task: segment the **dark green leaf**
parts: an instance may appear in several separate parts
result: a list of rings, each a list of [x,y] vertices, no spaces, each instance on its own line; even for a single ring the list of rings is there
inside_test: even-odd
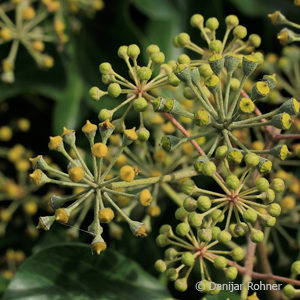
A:
[[[205,300],[223,300],[227,299],[234,300],[239,300],[240,298],[240,296],[236,293],[228,291],[222,291],[217,295],[207,295],[200,299]]]
[[[19,269],[9,286],[4,296],[3,300],[16,300],[20,299],[24,300],[28,299],[33,300],[76,300],[99,299],[103,300],[118,299],[126,300],[133,299],[154,300],[164,299],[170,296],[168,293],[161,285],[158,281],[142,270],[140,266],[116,252],[108,249],[99,256],[92,254],[89,246],[84,244],[64,244],[58,246],[49,248],[35,254],[27,259]]]

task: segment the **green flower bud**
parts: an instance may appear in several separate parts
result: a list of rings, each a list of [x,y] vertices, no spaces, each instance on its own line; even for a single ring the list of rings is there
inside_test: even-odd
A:
[[[269,205],[267,209],[268,213],[272,216],[274,217],[278,217],[280,215],[281,211],[281,206],[277,203],[273,203]]]
[[[222,51],[223,46],[222,41],[218,40],[215,40],[211,41],[209,45],[209,49],[210,51],[218,53]]]
[[[170,242],[167,235],[163,234],[161,234],[157,236],[156,240],[156,244],[160,247],[164,247],[170,244]]]
[[[247,30],[245,26],[239,25],[235,27],[233,31],[233,34],[236,38],[241,39],[245,38],[247,34]]]
[[[223,146],[219,146],[216,150],[215,155],[217,158],[224,158],[226,155],[228,151],[228,147],[225,145],[221,145]]]
[[[263,178],[259,178],[256,182],[255,184],[257,189],[261,192],[266,192],[269,188],[269,183],[267,179],[262,177]]]
[[[206,293],[208,293],[210,291],[211,283],[207,280],[202,280],[199,285],[199,289],[201,289],[201,292]]]
[[[154,265],[155,270],[161,273],[165,272],[167,268],[166,263],[162,260],[160,259],[156,261]]]
[[[213,93],[215,93],[219,90],[220,86],[220,80],[217,76],[213,74],[212,76],[205,78],[205,84],[208,89]]]
[[[171,281],[175,281],[178,277],[178,271],[174,268],[169,268],[166,272],[166,277]]]
[[[230,29],[235,27],[238,26],[239,22],[239,20],[237,16],[235,15],[229,15],[225,18],[225,22],[227,27],[228,28]]]
[[[221,231],[221,229],[219,227],[215,226],[212,228],[212,238],[213,240],[217,240],[218,235]]]
[[[217,29],[219,26],[219,20],[218,22],[217,18],[213,17],[209,18],[208,18],[205,23],[205,26],[211,30],[212,30],[212,31]]]
[[[231,281],[235,280],[238,274],[238,272],[237,268],[233,267],[229,267],[225,272],[226,279],[230,281]]]
[[[228,188],[235,190],[236,189],[240,186],[240,181],[236,175],[230,175],[226,177],[225,182]]]
[[[248,167],[256,167],[259,163],[259,156],[254,153],[247,153],[245,156],[245,162]]]
[[[116,98],[120,95],[122,91],[120,85],[117,83],[111,83],[110,85],[109,83],[108,89],[107,91],[110,96]]]
[[[277,34],[277,37],[281,45],[285,45],[294,41],[295,41],[296,37],[295,33],[291,30],[285,27]]]
[[[170,75],[169,73],[168,80],[170,84],[170,85],[175,86],[175,87],[179,85],[181,81],[180,80],[174,73],[171,73]]]
[[[242,65],[243,72],[245,76],[250,76],[255,70],[257,66],[258,65],[257,60],[253,55],[249,55],[247,56],[243,56]]]
[[[179,64],[184,64],[189,65],[191,60],[189,56],[185,54],[181,54],[178,58],[178,60],[177,58]]]
[[[234,231],[236,235],[240,236],[244,236],[248,231],[248,227],[246,223],[242,222],[240,224],[236,224]]]
[[[257,213],[254,209],[250,208],[248,208],[243,214],[243,219],[247,222],[254,223],[257,219]]]
[[[148,46],[146,50],[147,53],[150,57],[153,53],[160,52],[160,47],[159,49],[158,45],[154,44],[152,44]]]
[[[186,87],[185,86],[184,91],[183,93],[185,98],[190,99],[194,99],[196,97],[194,93],[191,89],[192,88]]]
[[[166,260],[174,260],[176,257],[178,253],[177,250],[176,250],[173,248],[168,248],[164,253]]]
[[[216,75],[219,76],[221,72],[224,67],[224,65],[225,61],[223,56],[219,54],[213,54],[209,59],[209,63],[211,68]]]
[[[272,227],[275,226],[276,222],[276,218],[272,216],[268,215],[264,215],[264,216],[260,218],[262,218],[262,222],[264,226],[268,227]]]
[[[263,241],[264,237],[264,233],[262,231],[252,228],[251,231],[251,236],[250,234],[251,241],[255,243],[259,243]]]
[[[210,228],[202,228],[197,231],[197,232],[199,239],[204,242],[209,242],[212,238],[212,229]]]
[[[209,64],[205,63],[204,63],[200,65],[198,69],[201,76],[205,78],[209,77],[214,74],[213,73],[213,72]]]
[[[172,234],[172,228],[169,224],[165,224],[161,226],[159,232],[161,234],[166,235],[168,236],[171,232]]]
[[[260,46],[261,42],[261,37],[259,35],[255,34],[251,34],[248,39],[248,43],[249,45],[254,47],[256,48]]]
[[[217,269],[224,270],[222,269],[226,268],[228,262],[226,258],[222,256],[219,256],[215,258],[214,261],[214,267]]]
[[[186,194],[188,195],[192,195],[194,190],[196,187],[194,181],[190,179],[186,179],[186,181],[185,179],[181,185],[181,191]]]
[[[231,252],[231,257],[236,261],[240,261],[244,259],[245,255],[245,252],[241,247],[238,247],[234,248]]]
[[[190,19],[190,24],[192,27],[199,28],[203,27],[204,19],[202,15],[200,14],[194,14]]]
[[[202,173],[206,176],[213,176],[215,174],[216,170],[216,165],[211,161],[207,161],[209,162],[205,162],[202,167]]]
[[[260,173],[265,174],[270,172],[272,168],[272,162],[270,160],[260,157],[260,161],[258,165],[258,169]]]
[[[267,204],[272,203],[275,199],[275,193],[272,189],[268,189],[262,196],[263,196],[262,199],[266,205]]]
[[[219,220],[218,221],[218,222],[216,223],[221,222],[224,220],[224,216],[225,217],[223,212],[219,209],[215,209],[210,215],[212,217],[213,221]]]
[[[199,196],[197,200],[197,206],[199,210],[203,211],[207,211],[211,206],[211,201],[209,197],[207,196]]]
[[[181,261],[184,265],[188,266],[192,266],[195,262],[195,259],[192,253],[190,252],[184,252],[181,257]]]
[[[290,99],[286,101],[280,106],[279,111],[279,112],[284,113],[286,113],[290,115],[297,115],[299,113],[300,103],[294,98],[290,98]]]
[[[201,109],[195,113],[194,116],[194,120],[195,124],[201,127],[206,126],[210,123],[211,120],[210,117],[209,113],[204,109]]]
[[[231,78],[230,81],[230,89],[233,91],[237,91],[239,89],[240,85],[240,80],[239,80],[236,78]]]
[[[294,287],[290,284],[286,285],[283,289],[283,293],[286,297],[291,298],[296,294],[296,291]]]
[[[151,60],[152,60],[154,64],[163,64],[165,61],[165,56],[163,52],[155,52],[157,53],[153,53],[151,56]]]
[[[115,128],[115,132],[118,133],[124,133],[124,130],[126,130],[126,127],[124,122],[123,119],[119,118],[121,119],[117,119],[112,122],[112,123]],[[131,141],[132,143],[132,140]]]
[[[108,93],[101,90],[97,87],[92,87],[91,89],[90,87],[89,93],[90,97],[95,100],[98,101],[105,95]]]
[[[209,161],[207,157],[201,156],[196,160],[195,164],[194,162],[194,167],[197,172],[201,173],[202,171],[202,170],[204,163],[208,162]]]
[[[190,197],[186,197],[188,198],[185,198],[183,202],[183,206],[186,211],[191,212],[195,211],[197,207],[197,201]]]
[[[172,73],[173,71],[172,67],[168,64],[161,64],[160,69],[160,74],[163,74],[168,75]]]
[[[127,50],[127,54],[130,58],[134,60],[137,59],[137,58],[140,53],[140,49],[136,44],[132,44],[130,45],[129,45]]]
[[[276,74],[275,73],[271,75],[264,75],[262,80],[266,82],[267,82],[268,85],[270,89],[274,89],[276,86],[277,82],[276,78]]]
[[[141,112],[146,111],[148,107],[148,103],[146,99],[144,97],[140,97],[136,99],[133,102],[133,106],[135,111],[137,112]]]
[[[271,149],[270,152],[272,155],[276,157],[282,159],[280,160],[285,160],[290,153],[288,149],[287,145],[283,144],[282,145],[278,145]]]
[[[232,237],[230,233],[227,231],[224,230],[219,233],[217,238],[220,243],[224,243],[224,244],[230,241]]]
[[[185,223],[181,223],[176,226],[176,233],[181,236],[184,236],[189,232],[190,228],[189,224],[184,222]]]
[[[225,55],[225,60],[224,65],[227,70],[228,73],[233,73],[237,68],[239,66],[240,60],[237,56],[233,55],[227,55],[226,57]]]
[[[239,236],[235,233],[235,229],[237,225],[238,224],[232,223],[229,225],[229,231],[232,236],[232,237],[236,238]]]
[[[188,214],[188,213],[183,207],[179,207],[175,212],[175,216],[176,220],[183,221],[187,218]]]
[[[104,62],[106,63],[101,63],[99,67],[100,72],[102,73],[100,74],[107,75],[112,75],[114,72],[110,63]]]
[[[107,120],[111,120],[112,119],[113,113],[111,110],[106,109],[102,109],[102,111],[101,109],[98,115],[98,119],[101,121],[99,122],[103,122]]]
[[[291,272],[296,275],[299,275],[300,273],[300,261],[297,261],[293,262],[293,263],[291,267]]]
[[[251,97],[252,100],[256,100],[261,99],[267,96],[270,92],[270,90],[267,82],[263,81],[259,81],[255,83],[252,88]]]
[[[186,33],[180,33],[177,37],[177,42],[180,47],[184,47],[188,44],[190,43],[190,36]]]
[[[194,227],[200,227],[202,225],[203,217],[201,216],[202,215],[195,212],[193,212],[189,214],[188,219],[189,224]]]
[[[145,128],[141,128],[135,133],[137,133],[138,139],[140,142],[144,142],[148,141],[148,140],[150,136],[150,132]]]
[[[236,148],[233,149],[228,152],[228,153],[227,157],[230,163],[240,164],[243,158],[243,156],[242,152],[238,149],[234,149]]]
[[[150,68],[144,66],[142,67],[137,70],[137,74],[140,80],[149,80],[151,78],[152,74],[152,72]]]
[[[187,279],[185,278],[180,278],[182,279],[177,279],[174,284],[175,289],[178,291],[182,292],[186,291],[188,287],[187,283]]]
[[[122,45],[124,46],[120,46],[118,50],[118,53],[117,53],[120,58],[125,59],[128,57],[128,53],[127,55],[128,50],[128,46]]]
[[[292,124],[292,120],[289,114],[285,113],[281,113],[273,117],[270,123],[273,126],[279,129],[283,129],[286,130],[290,129],[290,128]]]
[[[175,136],[169,135],[165,135],[167,136],[163,136],[161,140],[161,144],[163,149],[168,152],[172,151],[177,148],[181,140],[181,139]]]

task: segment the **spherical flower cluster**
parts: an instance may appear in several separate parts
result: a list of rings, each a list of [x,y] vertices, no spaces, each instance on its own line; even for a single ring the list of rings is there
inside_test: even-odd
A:
[[[175,218],[181,222],[175,227],[175,233],[170,225],[163,225],[160,229],[160,233],[155,240],[158,246],[163,247],[170,246],[165,252],[165,260],[160,259],[155,262],[155,269],[159,272],[164,272],[168,280],[173,281],[176,290],[183,292],[188,288],[187,280],[192,270],[199,264],[201,277],[201,287],[203,292],[208,294],[215,295],[219,293],[220,289],[209,289],[210,281],[214,281],[209,271],[211,265],[214,269],[223,270],[227,280],[231,281],[236,279],[238,272],[232,260],[228,260],[227,256],[236,261],[242,261],[245,255],[244,250],[233,243],[227,241],[225,250],[220,250],[219,245],[223,246],[219,239],[222,232],[220,228],[216,226],[217,214],[211,215],[207,221],[204,221],[198,213],[190,213],[181,207],[175,212]]]
[[[270,154],[282,160],[286,159],[289,153],[286,145],[279,145],[272,149],[258,150],[253,150],[249,149],[234,135],[234,131],[249,128],[254,129],[258,127],[266,128],[270,126],[280,129],[287,130],[291,127],[292,123],[291,116],[299,114],[299,103],[295,98],[291,98],[285,102],[278,108],[270,112],[253,116],[256,108],[254,102],[259,99],[267,96],[276,85],[276,79],[275,75],[265,75],[262,80],[258,81],[253,85],[250,98],[241,96],[246,79],[253,73],[257,66],[257,61],[254,56],[244,56],[241,62],[236,56],[228,55],[224,57],[221,55],[217,54],[209,58],[209,67],[211,71],[207,74],[201,73],[201,66],[198,68],[191,68],[186,65],[178,65],[175,71],[178,78],[186,84],[193,93],[195,98],[200,102],[203,108],[193,114],[185,110],[177,100],[169,98],[159,97],[152,101],[154,111],[161,112],[166,112],[176,116],[183,116],[192,120],[201,130],[199,134],[190,138],[197,138],[203,134],[214,136],[214,141],[208,153],[208,157],[213,155],[218,145],[224,140],[228,150],[227,155],[230,161],[239,163],[244,155],[251,153],[264,154]],[[169,151],[173,148],[177,146],[180,140],[170,135],[165,137],[162,141],[163,147]],[[230,82],[234,73],[239,68],[239,64],[242,72],[242,76],[236,89],[232,89]],[[261,168],[262,165],[266,166],[265,159],[261,158],[259,163],[260,171],[264,173],[271,170],[269,168]],[[227,72],[227,77],[225,85],[221,85],[221,76],[222,72]],[[203,85],[211,92],[209,94],[204,90]]]
[[[16,219],[18,214],[23,211],[26,217],[22,218],[26,223],[26,232],[30,237],[35,238],[38,233],[34,225],[33,218],[37,213],[39,208],[46,208],[44,204],[36,193],[38,189],[29,182],[28,177],[30,166],[28,159],[33,153],[20,144],[16,144],[15,146],[8,148],[0,147],[0,158],[14,165],[15,171],[15,178],[11,178],[8,174],[10,173],[5,169],[0,174],[0,235],[4,235],[9,224],[13,224]],[[9,170],[9,165],[5,165]]]
[[[107,62],[100,64],[99,69],[102,75],[102,82],[106,85],[108,85],[106,92],[96,87],[92,87],[90,90],[90,94],[93,99],[98,101],[105,95],[109,95],[110,97],[117,98],[122,94],[126,94],[126,99],[120,104],[111,110],[105,109],[100,110],[98,117],[102,121],[108,119],[112,119],[115,112],[127,104],[127,109],[121,118],[115,121],[119,127],[123,126],[123,122],[127,114],[132,107],[136,112],[140,113],[141,124],[142,122],[143,114],[148,108],[153,99],[152,90],[168,85],[177,86],[180,82],[173,72],[176,62],[172,61],[165,63],[165,56],[163,52],[161,52],[158,46],[153,44],[147,47],[148,62],[146,66],[142,66],[138,65],[138,57],[140,54],[140,49],[137,45],[133,44],[128,46],[121,46],[118,51],[118,56],[124,60],[129,70],[130,80],[128,80],[113,70],[111,64]]]
[[[68,16],[69,12],[76,12],[79,10],[85,10],[89,13],[103,8],[103,0],[88,0],[90,1],[76,0],[63,1],[55,0],[45,0],[39,1],[25,0],[23,1],[4,1],[0,6],[0,44],[11,43],[9,54],[2,62],[2,66],[3,72],[1,78],[5,82],[10,83],[14,82],[14,75],[15,63],[19,48],[22,45],[41,68],[49,69],[54,65],[54,61],[52,57],[45,52],[46,43],[53,43],[62,45],[68,41],[68,37],[66,33],[66,29],[67,25],[64,20],[69,20],[71,23],[71,18]],[[49,18],[54,26],[48,27],[46,23]]]
[[[61,196],[53,195],[51,198],[51,205],[55,210],[55,214],[51,216],[40,217],[39,223],[38,227],[48,231],[55,220],[61,223],[68,223],[69,219],[79,214],[82,221],[84,219],[90,207],[94,207],[94,220],[88,228],[88,232],[94,237],[91,246],[98,254],[106,248],[106,244],[101,235],[103,230],[101,224],[108,223],[113,220],[116,212],[120,218],[128,223],[133,234],[137,236],[146,236],[146,227],[144,223],[131,220],[128,216],[132,208],[139,203],[146,207],[152,202],[152,194],[147,186],[159,181],[159,177],[149,181],[148,179],[136,179],[139,170],[134,164],[137,162],[127,158],[123,153],[132,153],[128,146],[138,140],[138,136],[134,128],[125,130],[122,138],[117,138],[120,142],[119,147],[114,147],[108,146],[108,140],[112,143],[116,143],[116,136],[112,134],[115,128],[107,119],[98,126],[87,121],[82,130],[89,142],[90,146],[92,166],[92,171],[88,166],[87,162],[77,149],[75,131],[65,128],[62,136],[50,137],[49,149],[60,152],[69,162],[67,168],[67,173],[49,166],[41,155],[31,159],[35,171],[30,176],[33,182],[38,185],[49,183],[66,187],[79,188],[82,190],[69,196]],[[144,187],[137,193],[124,192],[124,188],[130,187],[136,190],[140,186]],[[124,205],[124,201],[128,203],[127,199],[135,200],[128,207],[121,209]],[[101,138],[101,142],[95,141],[96,134],[99,128]],[[73,158],[65,148],[65,146],[69,147],[73,154]],[[66,203],[72,201],[72,204],[66,206]],[[54,176],[58,179],[50,178]]]

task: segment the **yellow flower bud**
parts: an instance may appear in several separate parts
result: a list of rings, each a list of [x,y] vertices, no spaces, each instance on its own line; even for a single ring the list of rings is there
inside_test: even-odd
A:
[[[92,250],[95,251],[99,256],[101,252],[107,248],[107,246],[105,242],[94,242],[96,243],[92,243],[91,246]]]
[[[49,149],[52,150],[58,150],[62,145],[63,147],[63,140],[61,136],[59,136],[51,137],[50,135],[49,139],[50,137],[50,142],[48,144]]]
[[[3,126],[1,127],[0,128],[0,140],[3,141],[9,141],[12,137],[13,133],[11,128],[7,126]]]
[[[112,219],[113,221],[114,216],[114,213],[112,209],[110,208],[105,208],[100,210],[98,215],[101,223],[109,223]]]
[[[152,207],[148,207],[147,212],[151,217],[156,217],[160,215],[161,211],[159,207],[160,206],[150,206]]]
[[[92,146],[92,154],[96,157],[101,158],[106,156],[108,152],[108,149],[106,145],[102,143],[97,143]]]
[[[42,181],[43,172],[39,169],[36,169],[34,172],[29,175],[30,179],[32,180],[34,184],[39,185]]]
[[[26,214],[30,215],[31,216],[35,215],[37,213],[38,207],[36,202],[32,200],[27,202],[23,205],[23,208]]]
[[[240,110],[244,113],[248,114],[253,112],[255,107],[255,106],[252,100],[249,98],[248,98],[245,97],[241,99],[239,104]]]
[[[189,155],[191,155],[192,154],[194,150],[194,146],[189,142],[185,143],[184,143],[182,147],[182,149],[184,153],[184,154]]]
[[[12,147],[8,153],[8,160],[12,162],[14,162],[20,159],[23,154],[24,154],[25,150],[25,149],[22,145],[18,144],[19,145],[15,145],[13,148]]]
[[[41,52],[44,50],[45,46],[43,42],[39,40],[34,41],[32,43],[32,47],[34,51]]]
[[[85,125],[82,128],[82,132],[86,133],[87,134],[97,131],[97,125],[93,124],[88,120],[87,120]]]
[[[29,161],[25,159],[20,159],[22,160],[17,161],[15,165],[16,169],[19,171],[23,172],[29,170],[30,166],[30,165]]]
[[[286,196],[281,200],[280,205],[282,209],[282,212],[285,213],[291,210],[295,207],[296,203],[296,201],[294,197],[290,196]]]
[[[20,118],[22,119],[19,119],[17,124],[19,129],[24,132],[26,132],[30,129],[30,125],[31,125],[29,120],[25,118]]]
[[[254,141],[252,144],[252,149],[255,150],[263,150],[264,148],[264,143],[261,141]]]
[[[12,38],[12,34],[9,28],[5,27],[1,29],[0,32],[0,36],[3,41],[6,42],[10,41]]]
[[[138,137],[135,130],[136,128],[134,127],[131,129],[124,130],[124,133],[127,138],[133,141],[136,141]]]
[[[162,175],[161,171],[157,170],[152,170],[149,175],[149,177],[158,177],[162,176]]]
[[[72,181],[75,182],[80,182],[84,177],[85,173],[83,169],[83,168],[77,166],[70,168],[68,171],[69,176]]]
[[[166,153],[164,150],[160,149],[158,150],[156,150],[153,155],[154,156],[154,160],[159,163],[163,163],[166,159],[167,154]]]
[[[139,195],[139,201],[142,206],[149,206],[151,204],[152,200],[152,196],[149,190],[147,189],[145,189],[141,191]]]
[[[57,221],[64,224],[68,222],[69,218],[69,215],[67,211],[63,208],[60,208],[55,211],[55,217],[56,221]]]
[[[29,6],[25,8],[24,8],[22,12],[22,15],[25,20],[30,20],[35,17],[35,11],[33,7]]]
[[[126,162],[127,161],[127,157],[123,154],[120,154],[116,161],[115,165],[119,168],[123,166]]]
[[[0,209],[0,219],[2,222],[6,222],[10,221],[11,217],[11,213],[6,209],[2,209],[1,211]]]
[[[128,182],[130,182],[134,180],[135,176],[135,172],[133,168],[130,166],[127,165],[123,166],[120,170],[120,178],[125,181]]]

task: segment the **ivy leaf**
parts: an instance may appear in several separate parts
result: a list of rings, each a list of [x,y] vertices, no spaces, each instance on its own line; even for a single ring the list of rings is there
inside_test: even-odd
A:
[[[21,266],[9,285],[4,295],[3,300],[30,300],[64,300],[68,299],[77,300],[105,300],[126,299],[160,300],[170,297],[169,293],[163,288],[159,282],[144,271],[138,264],[116,252],[111,250],[106,250],[99,256],[92,254],[89,246],[84,244],[76,244],[64,244],[48,248],[37,253],[27,259]]]

